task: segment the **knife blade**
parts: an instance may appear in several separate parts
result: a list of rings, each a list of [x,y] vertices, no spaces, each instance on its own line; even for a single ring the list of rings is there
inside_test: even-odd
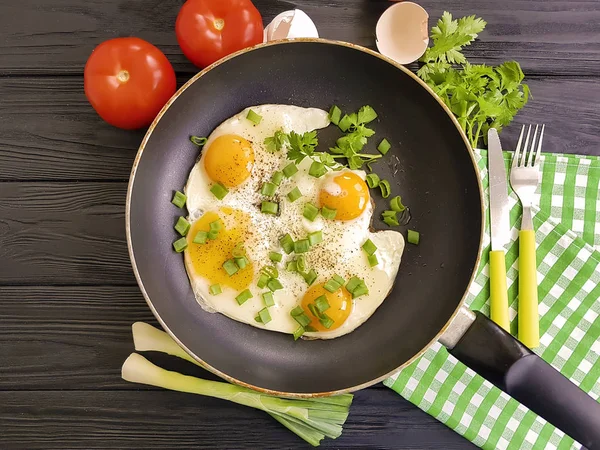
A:
[[[488,160],[491,234],[490,269],[490,315],[492,320],[509,332],[510,326],[508,311],[508,301],[506,275],[505,246],[508,242],[510,237],[508,192],[506,170],[500,140],[496,129],[492,128],[488,131]]]
[[[492,128],[488,131],[488,156],[489,178],[491,233],[491,246],[492,250],[504,250],[504,246],[508,243],[510,237],[508,192],[506,170],[500,140],[496,129]]]

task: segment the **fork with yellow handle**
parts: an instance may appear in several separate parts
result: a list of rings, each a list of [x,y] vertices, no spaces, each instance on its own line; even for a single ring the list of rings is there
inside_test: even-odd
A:
[[[531,210],[534,198],[535,191],[539,183],[539,169],[540,157],[543,135],[545,126],[543,124],[538,138],[538,125],[536,125],[530,144],[530,138],[532,126],[530,124],[521,152],[521,146],[526,126],[523,126],[514,155],[510,175],[510,182],[523,207],[523,214],[521,228],[519,235],[519,279],[518,286],[519,290],[518,317],[518,334],[519,340],[529,347],[534,348],[539,346],[539,321],[537,271],[535,237]]]

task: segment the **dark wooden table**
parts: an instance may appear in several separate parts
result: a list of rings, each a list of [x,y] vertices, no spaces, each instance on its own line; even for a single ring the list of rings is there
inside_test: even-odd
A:
[[[83,66],[92,49],[106,38],[133,35],[149,40],[163,50],[174,65],[180,85],[197,71],[183,56],[176,43],[173,25],[182,0],[1,0],[0,5],[0,449],[135,448],[304,448],[309,447],[262,412],[211,399],[134,386],[120,380],[120,366],[132,349],[130,325],[137,320],[154,321],[135,282],[130,266],[125,239],[124,202],[129,171],[143,132],[120,131],[102,122],[83,96]],[[421,1],[430,14],[432,25],[446,8],[456,16],[478,14],[488,22],[487,30],[465,53],[473,61],[494,64],[513,58],[521,62],[534,97],[515,122],[546,122],[545,151],[600,155],[600,1],[499,0]],[[466,449],[474,446],[382,385],[357,393],[343,436],[336,441],[324,441],[325,448]],[[314,18],[322,36],[374,47],[374,28],[377,18],[390,3],[383,0],[315,0],[291,1],[255,0],[266,22],[283,10],[299,6]],[[514,144],[518,124],[514,124],[502,134],[506,145]]]

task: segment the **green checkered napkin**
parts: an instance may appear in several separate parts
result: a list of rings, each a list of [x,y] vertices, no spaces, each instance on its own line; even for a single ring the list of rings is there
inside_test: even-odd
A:
[[[534,351],[597,400],[600,396],[600,208],[600,158],[545,154],[541,161],[542,181],[536,192],[536,210],[534,221],[536,231],[541,345]],[[383,383],[475,444],[485,449],[567,449],[580,447],[570,438],[449,355],[441,345],[436,342],[421,358]],[[506,257],[512,334],[516,335],[518,252],[518,228],[520,224],[521,206],[512,190],[510,194],[512,236]],[[470,289],[467,301],[471,308],[489,315],[489,215],[486,219],[485,247],[477,276]],[[476,156],[486,194],[486,209],[488,181],[487,153],[477,150]],[[507,168],[512,154],[505,153]]]

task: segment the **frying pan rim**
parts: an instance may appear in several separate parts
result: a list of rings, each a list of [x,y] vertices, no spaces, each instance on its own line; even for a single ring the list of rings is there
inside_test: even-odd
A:
[[[384,380],[413,362],[418,358],[443,335],[465,303],[469,288],[473,282],[480,262],[484,236],[485,216],[483,189],[477,164],[474,157],[473,150],[467,137],[453,114],[447,106],[428,85],[407,68],[382,54],[359,45],[341,41],[318,38],[297,38],[299,39],[265,42],[233,53],[210,65],[195,75],[180,88],[175,93],[160,111],[149,127],[141,143],[133,163],[127,190],[125,220],[127,245],[133,271],[139,287],[151,311],[163,328],[177,343],[182,349],[198,362],[201,367],[231,383],[240,385],[270,395],[292,398],[305,398],[320,397],[350,393],[366,388]],[[463,140],[475,173],[478,187],[481,211],[481,225],[477,257],[469,281],[466,285],[464,293],[455,310],[434,338],[412,357],[395,369],[375,379],[357,385],[326,392],[306,393],[283,392],[253,385],[237,379],[208,364],[183,344],[167,325],[155,308],[146,290],[138,270],[132,244],[130,218],[132,194],[138,167],[146,145],[160,119],[185,90],[204,75],[216,67],[242,54],[266,47],[277,45],[291,45],[308,42],[346,47],[362,52],[380,59],[392,65],[412,78],[436,100],[447,114],[456,128]]]

